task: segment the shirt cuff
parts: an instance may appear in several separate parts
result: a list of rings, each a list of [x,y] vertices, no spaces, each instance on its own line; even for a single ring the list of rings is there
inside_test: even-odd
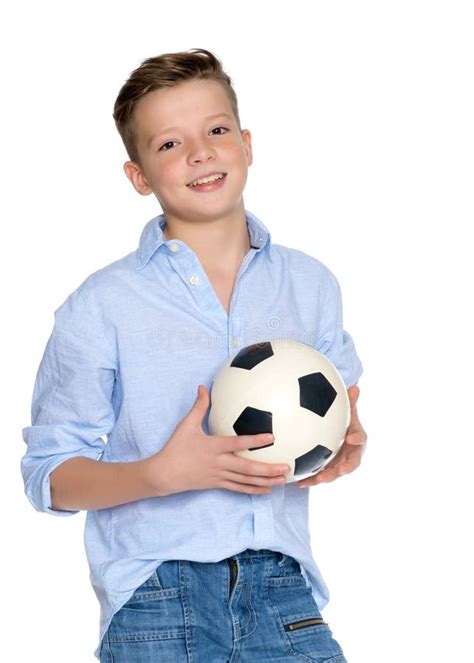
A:
[[[98,455],[96,450],[95,453],[88,454],[84,453],[77,454],[70,454],[66,456],[56,456],[50,460],[50,462],[41,467],[41,476],[32,477],[31,485],[26,488],[25,492],[30,502],[37,511],[48,513],[52,515],[63,517],[70,516],[79,513],[79,510],[61,510],[52,508],[51,489],[50,476],[54,469],[67,460],[74,457],[82,456],[97,460]]]

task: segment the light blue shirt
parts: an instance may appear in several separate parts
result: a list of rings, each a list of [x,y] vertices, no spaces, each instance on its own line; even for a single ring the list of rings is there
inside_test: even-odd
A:
[[[335,276],[320,261],[298,250],[272,243],[268,229],[252,213],[245,211],[251,246],[242,263],[236,279],[228,315],[217,296],[196,254],[182,240],[164,238],[165,215],[160,215],[146,223],[136,250],[90,275],[55,312],[55,323],[36,376],[32,402],[31,424],[21,431],[28,448],[20,464],[27,497],[37,511],[68,517],[79,512],[52,510],[49,475],[59,464],[72,457],[83,456],[104,462],[132,462],[156,454],[166,443],[180,420],[188,413],[196,398],[199,382],[210,390],[217,369],[244,346],[277,338],[293,339],[311,345],[331,359],[348,387],[356,384],[363,370],[351,337],[343,328],[341,291]],[[98,659],[100,644],[113,616],[163,561],[180,559],[214,563],[249,548],[277,550],[296,559],[320,609],[329,601],[328,589],[312,556],[308,523],[308,488],[302,489],[294,483],[272,488],[270,494],[252,495],[224,489],[192,490],[87,512],[84,537],[92,584],[101,608],[99,643],[94,654]],[[202,427],[209,434],[206,414]]]

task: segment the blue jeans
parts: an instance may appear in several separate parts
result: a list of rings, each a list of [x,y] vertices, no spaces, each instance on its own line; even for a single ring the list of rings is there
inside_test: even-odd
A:
[[[295,559],[278,552],[263,549],[258,551],[248,549],[230,558],[214,563],[175,560],[163,562],[114,616],[102,641],[100,653],[100,663],[290,663],[301,662],[347,663],[340,646],[333,637],[329,626],[323,619]]]

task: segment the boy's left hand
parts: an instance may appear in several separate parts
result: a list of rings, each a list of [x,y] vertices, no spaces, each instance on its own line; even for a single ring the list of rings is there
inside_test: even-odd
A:
[[[356,405],[360,392],[359,386],[353,385],[348,389],[351,411],[351,416],[347,432],[343,443],[337,454],[328,464],[325,468],[313,476],[297,482],[298,486],[303,488],[312,486],[320,483],[333,481],[342,475],[347,474],[355,470],[360,464],[366,446],[367,436],[358,418]]]

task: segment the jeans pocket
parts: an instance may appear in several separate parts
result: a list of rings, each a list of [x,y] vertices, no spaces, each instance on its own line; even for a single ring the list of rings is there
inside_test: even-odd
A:
[[[298,576],[303,577],[301,571],[301,567],[298,561],[292,557],[282,553],[278,553],[278,558],[273,559],[269,576],[277,578],[279,577]]]
[[[109,630],[109,643],[123,642],[127,641],[185,639],[185,626],[184,609],[182,601],[182,594],[178,579],[177,562],[163,562],[143,584],[139,586],[128,600],[113,617]]]
[[[310,589],[302,576],[288,575],[289,576],[268,577],[267,582],[267,596],[274,612],[277,616],[278,626],[282,639],[286,641],[291,653],[305,656],[310,660],[319,663],[343,663],[344,659],[341,647],[333,637],[329,625],[325,622],[313,597]]]
[[[144,582],[135,590],[134,594],[140,594],[145,592],[149,592],[150,590],[163,589],[158,572],[158,568],[153,571],[153,572],[145,582]]]

